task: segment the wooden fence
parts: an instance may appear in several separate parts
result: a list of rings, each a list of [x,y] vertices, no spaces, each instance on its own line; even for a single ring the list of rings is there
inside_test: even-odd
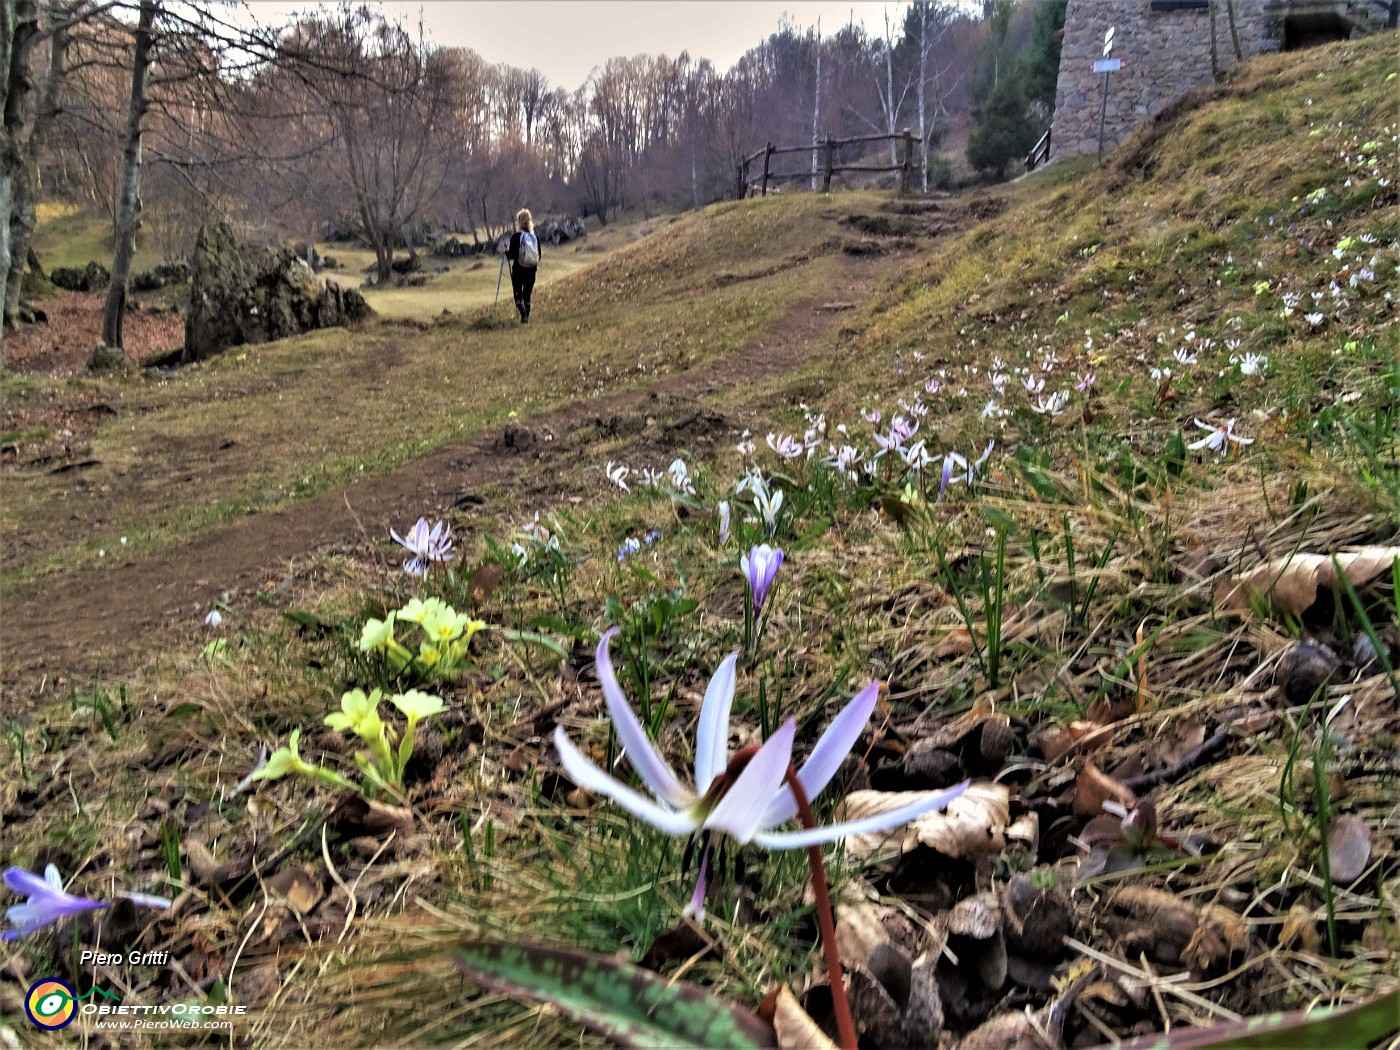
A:
[[[822,181],[822,192],[829,192],[834,174],[849,172],[872,173],[900,172],[900,192],[907,193],[911,191],[916,164],[914,136],[909,128],[897,133],[869,135],[840,139],[829,137],[817,143],[791,147],[774,147],[772,143],[744,158],[739,166],[737,183],[738,197],[743,200],[754,187],[761,196],[766,196],[770,183],[786,180],[812,180],[819,176]],[[846,146],[876,142],[903,144],[903,159],[893,164],[835,164],[836,150]],[[810,157],[817,152],[822,159],[816,171],[786,172],[773,171],[773,157],[800,154]],[[761,159],[761,171],[756,171],[756,164]]]

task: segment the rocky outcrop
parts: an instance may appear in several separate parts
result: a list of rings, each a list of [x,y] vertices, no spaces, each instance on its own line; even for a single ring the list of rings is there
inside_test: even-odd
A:
[[[96,261],[90,261],[85,268],[67,267],[57,267],[49,275],[50,282],[57,287],[68,291],[87,292],[101,291],[106,288],[110,280],[110,274],[106,267]]]
[[[200,230],[193,258],[190,305],[186,320],[184,361],[198,360],[237,345],[272,341],[311,330],[357,323],[373,314],[360,292],[320,280],[292,247],[263,247],[240,243],[226,224],[216,223]]]
[[[190,266],[181,260],[176,262],[160,264],[150,270],[135,274],[131,279],[131,287],[133,291],[151,291],[187,282],[190,278]]]

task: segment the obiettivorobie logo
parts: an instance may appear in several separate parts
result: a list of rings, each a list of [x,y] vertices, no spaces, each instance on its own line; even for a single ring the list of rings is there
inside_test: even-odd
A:
[[[96,986],[79,996],[67,982],[46,976],[30,986],[25,1001],[26,1014],[35,1026],[46,1031],[54,1031],[67,1027],[79,1013],[97,1018],[99,1026],[111,1023],[123,1028],[152,1029],[227,1027],[232,1018],[246,1016],[247,1006],[190,1002],[180,1002],[155,1005],[123,1005],[119,994]],[[98,998],[107,1001],[98,1005]]]
[[[25,1002],[26,1013],[35,1026],[45,1030],[54,1031],[68,1026],[77,1015],[79,1002],[100,995],[107,1000],[121,1000],[118,994],[94,987],[79,997],[67,982],[54,978],[42,978],[29,987]]]

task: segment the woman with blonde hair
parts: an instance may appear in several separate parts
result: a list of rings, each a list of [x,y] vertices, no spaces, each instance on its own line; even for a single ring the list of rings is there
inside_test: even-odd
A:
[[[521,323],[528,324],[531,310],[531,299],[541,252],[538,237],[534,232],[531,212],[526,207],[517,212],[515,219],[517,228],[511,238],[505,254],[511,265],[511,278],[515,304],[520,315]]]

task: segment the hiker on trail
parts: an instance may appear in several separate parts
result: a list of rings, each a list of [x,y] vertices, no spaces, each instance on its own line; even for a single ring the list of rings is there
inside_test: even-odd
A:
[[[516,215],[516,231],[512,236],[505,254],[511,265],[511,278],[515,304],[520,315],[521,323],[528,324],[531,310],[531,299],[541,252],[538,237],[534,232],[531,212],[523,207]]]

